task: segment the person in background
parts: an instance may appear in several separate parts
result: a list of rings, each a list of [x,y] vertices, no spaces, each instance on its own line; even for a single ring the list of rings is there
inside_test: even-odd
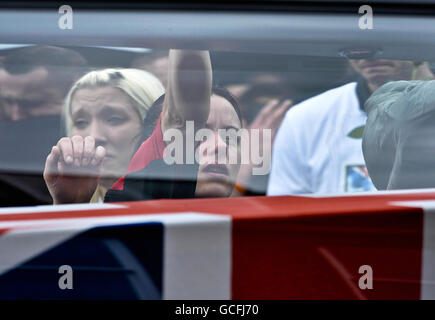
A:
[[[376,190],[372,183],[361,183],[360,179],[353,180],[348,178],[355,177],[355,172],[363,176],[365,180],[370,180],[366,170],[360,170],[365,167],[361,144],[362,132],[367,118],[364,103],[373,92],[386,82],[403,79],[423,79],[433,77],[427,63],[407,61],[376,59],[359,59],[350,61],[350,65],[362,76],[359,80],[328,91],[300,103],[288,111],[278,132],[274,144],[271,172],[267,194],[272,195],[319,193],[323,194],[361,191],[360,186],[365,186],[364,191]]]
[[[4,110],[8,120],[13,121],[19,121],[37,117],[50,116],[54,115],[59,116],[61,112],[64,98],[72,84],[83,74],[87,67],[87,62],[80,54],[72,50],[58,47],[44,46],[32,46],[19,49],[9,54],[3,61],[3,66],[6,73],[3,77],[3,83],[0,93]]]
[[[124,174],[131,158],[139,146],[144,141],[143,132],[144,121],[151,106],[164,92],[164,88],[158,79],[146,71],[135,69],[105,69],[90,72],[78,80],[71,88],[66,99],[63,116],[67,132],[67,137],[61,138],[51,151],[46,160],[44,175],[46,183],[55,204],[79,202],[102,202],[108,188]]]
[[[435,105],[435,80],[429,81],[399,81],[387,83],[377,90],[367,101],[365,105],[368,117],[362,140],[363,153],[367,168],[374,183],[379,190],[430,188],[435,188],[435,172],[434,168],[435,156]]]
[[[0,123],[0,145],[2,152],[0,159],[0,204],[6,206],[47,204],[51,202],[51,197],[45,185],[42,175],[46,150],[55,143],[61,137],[60,116],[64,99],[70,87],[87,69],[87,62],[82,55],[73,50],[58,47],[46,46],[29,46],[10,51],[3,61],[0,71],[0,103],[3,119]]]

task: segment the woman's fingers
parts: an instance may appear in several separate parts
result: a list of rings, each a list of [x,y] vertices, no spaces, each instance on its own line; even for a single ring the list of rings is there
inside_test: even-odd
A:
[[[280,104],[278,108],[275,110],[271,116],[273,122],[273,126],[279,126],[284,116],[287,111],[293,104],[294,103],[290,100],[285,100],[284,102]]]
[[[93,167],[101,165],[102,161],[106,154],[105,148],[101,146],[96,147],[96,143],[94,138],[90,136],[84,138],[80,136],[75,136],[71,138],[64,138],[60,139],[56,147],[53,149],[58,163],[56,164],[57,170],[62,174],[68,173],[74,174],[78,173],[76,168],[81,167],[83,171],[83,173],[88,172],[86,167]],[[52,163],[52,157],[50,157],[50,164],[54,169],[54,163]]]
[[[87,166],[91,164],[92,159],[94,158],[95,152],[95,140],[93,137],[89,136],[86,136],[84,140],[83,152],[82,163],[83,166]]]
[[[46,159],[44,171],[43,175],[45,180],[50,180],[53,176],[54,175],[58,173],[58,163],[60,156],[60,152],[57,146],[54,146],[49,154]]]
[[[92,167],[93,166],[97,166],[101,165],[102,162],[106,154],[106,151],[104,147],[100,146],[98,146],[95,151],[95,153],[94,157],[91,162]]]
[[[74,165],[76,167],[78,167],[82,165],[82,160],[84,145],[84,141],[83,137],[79,136],[73,136],[71,139],[72,147],[73,151]]]
[[[293,106],[293,101],[289,99],[288,99],[284,101],[281,107],[282,111],[283,114]]]
[[[263,112],[267,115],[269,113],[279,105],[279,100],[275,99],[273,99],[267,103],[262,109]]]
[[[60,139],[57,145],[58,148],[61,154],[61,160],[62,160],[68,165],[72,165],[74,161],[73,153],[73,149],[72,142],[70,138],[65,137]]]
[[[263,128],[276,129],[275,127],[279,126],[286,112],[294,103],[289,99],[285,100],[281,103],[277,100],[273,99],[264,106],[256,117],[252,123],[250,127],[251,129],[256,128]]]
[[[274,99],[270,101],[261,109],[259,114],[258,115],[260,119],[266,118],[267,119],[273,111],[279,104],[279,100],[275,99]]]
[[[268,118],[270,114],[278,103],[278,100],[274,99],[274,100],[269,101],[260,111],[256,116],[252,122],[249,127],[252,129],[258,128],[262,128],[268,120]]]

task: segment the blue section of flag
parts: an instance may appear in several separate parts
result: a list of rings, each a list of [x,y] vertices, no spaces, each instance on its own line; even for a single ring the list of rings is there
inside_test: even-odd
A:
[[[134,224],[99,227],[87,230],[71,239],[64,242],[6,273],[0,276],[0,299],[162,299],[163,258],[163,237],[164,227],[162,223],[140,223]],[[60,265],[68,265],[72,267],[73,273],[73,289],[59,289],[59,279],[63,276],[58,272]]]

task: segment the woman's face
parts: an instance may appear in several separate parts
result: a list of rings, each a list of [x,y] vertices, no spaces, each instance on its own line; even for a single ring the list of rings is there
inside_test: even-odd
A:
[[[72,136],[77,135],[84,137],[89,136],[95,137],[96,145],[103,146],[106,150],[106,156],[103,162],[101,176],[108,178],[119,178],[124,174],[135,151],[142,133],[142,120],[137,110],[132,106],[132,102],[126,94],[118,88],[108,87],[102,87],[98,88],[80,89],[74,94],[71,105],[72,127]]]
[[[229,135],[230,139],[226,139],[218,134],[218,129],[231,129],[240,130],[241,124],[237,114],[234,108],[229,101],[222,97],[213,94],[211,98],[210,112],[206,127],[214,132],[214,141],[207,139],[199,145],[199,155],[201,164],[199,168],[195,195],[198,197],[229,197],[233,191],[237,176],[240,168],[240,164],[228,164],[229,160],[224,164],[218,164],[217,157],[219,151],[227,155],[226,159],[231,159],[231,155],[237,154],[237,159],[239,159],[240,153],[240,146],[239,139],[234,135]]]

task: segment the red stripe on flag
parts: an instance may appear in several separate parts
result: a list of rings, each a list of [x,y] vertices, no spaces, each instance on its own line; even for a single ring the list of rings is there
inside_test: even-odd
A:
[[[423,217],[422,209],[407,208],[396,212],[379,212],[375,215],[367,215],[363,211],[359,214],[345,214],[326,216],[310,216],[281,220],[257,221],[237,220],[233,221],[233,264],[232,299],[414,299],[420,299],[421,257]],[[358,284],[360,276],[358,272],[361,265],[370,265],[373,269],[373,290],[360,290]]]
[[[365,212],[363,213],[370,214],[389,211],[390,212],[403,211],[406,207],[388,205],[392,201],[402,201],[435,199],[435,193],[420,193],[422,194],[362,196],[326,198],[315,198],[292,196],[268,197],[254,197],[219,199],[205,199],[159,200],[119,203],[126,206],[126,208],[73,211],[28,213],[24,214],[0,214],[0,222],[13,221],[72,218],[133,215],[163,213],[194,212],[231,215],[233,219],[240,220],[290,218],[311,215],[327,215],[344,213],[348,214]]]

